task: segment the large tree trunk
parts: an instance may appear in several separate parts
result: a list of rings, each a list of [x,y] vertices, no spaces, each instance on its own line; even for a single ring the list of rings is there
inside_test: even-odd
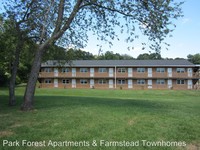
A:
[[[45,50],[45,48],[54,42],[61,37],[64,33],[69,27],[80,8],[81,3],[82,5],[83,0],[78,0],[75,5],[69,17],[61,29],[62,23],[59,23],[63,21],[64,8],[65,0],[60,0],[59,9],[59,11],[55,30],[53,32],[52,36],[41,45],[39,47],[37,52],[36,53],[29,78],[24,96],[24,101],[21,107],[21,110],[26,111],[31,110],[33,109],[33,105],[35,89],[38,76],[41,64],[43,54]],[[46,26],[43,26],[42,31],[42,33],[40,39],[42,39],[45,37],[44,33],[46,33]],[[46,16],[48,15],[47,13],[45,17],[45,21],[47,21],[46,18],[47,20]],[[48,13],[48,11],[46,12]]]
[[[16,105],[15,90],[15,85],[17,72],[19,61],[19,53],[16,53],[14,62],[12,63],[11,70],[11,75],[9,85],[9,106],[13,106]]]
[[[42,60],[42,58],[45,47],[44,45],[40,45],[35,55],[35,56],[32,66],[30,75],[28,81],[26,88],[26,90],[24,96],[24,101],[21,107],[21,110],[26,111],[32,110],[33,109],[33,105],[35,89],[37,81],[40,68]]]
[[[11,65],[11,75],[9,85],[9,106],[13,106],[16,105],[15,90],[15,85],[17,73],[19,62],[20,53],[23,47],[23,42],[21,36],[22,35],[20,35],[18,43],[16,48],[14,58],[15,56],[14,60]]]

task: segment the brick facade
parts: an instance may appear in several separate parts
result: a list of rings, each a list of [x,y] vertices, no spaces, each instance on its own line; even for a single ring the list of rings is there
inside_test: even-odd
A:
[[[180,65],[177,60],[176,63],[164,60],[160,60],[159,63],[155,61],[150,61],[151,65],[148,64],[148,61],[145,61],[146,65],[142,61],[143,65],[133,63],[138,63],[137,60],[125,61],[115,60],[113,64],[111,60],[107,62],[111,64],[105,64],[105,61],[90,61],[84,60],[81,62],[74,61],[74,65],[70,65],[66,64],[61,66],[56,63],[52,63],[47,62],[42,65],[40,75],[39,73],[40,88],[81,88],[110,89],[131,89],[135,90],[148,89],[173,89],[178,90],[195,89],[197,82],[199,78],[199,69],[192,64],[186,61],[180,61]],[[169,66],[167,63],[174,64]],[[93,64],[89,63],[93,62]]]

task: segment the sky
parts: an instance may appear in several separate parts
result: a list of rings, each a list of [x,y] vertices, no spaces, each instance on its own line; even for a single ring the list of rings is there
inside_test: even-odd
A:
[[[183,14],[184,16],[175,21],[176,26],[177,26],[173,32],[172,33],[173,37],[165,39],[165,43],[166,41],[169,45],[170,44],[167,51],[165,47],[162,47],[161,52],[161,56],[164,58],[177,58],[175,57],[183,58],[187,58],[188,53],[193,55],[197,53],[200,53],[200,0],[185,0],[185,2],[182,6]],[[113,51],[113,53],[127,54],[130,55],[135,58],[140,54],[147,53],[149,53],[149,49],[142,50],[141,42],[145,39],[142,39],[138,40],[131,44],[135,45],[133,50],[128,50],[127,48],[129,45],[123,40],[125,39],[124,35],[120,35],[120,41],[113,41],[113,45],[111,48],[105,43],[100,43],[104,45],[103,46],[102,48],[103,52],[109,51]],[[96,55],[97,55],[99,51],[99,47],[95,46],[100,42],[96,40],[96,37],[91,34],[89,34],[89,40],[87,46],[83,50],[87,51]]]

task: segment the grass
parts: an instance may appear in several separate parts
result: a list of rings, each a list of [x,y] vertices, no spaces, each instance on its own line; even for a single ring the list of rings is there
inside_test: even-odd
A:
[[[4,88],[0,88],[0,149],[45,149],[52,149],[53,147],[47,145],[50,140],[57,143],[66,141],[81,142],[87,146],[68,146],[56,145],[56,149],[109,149],[117,150],[126,149],[143,150],[147,149],[158,150],[162,149],[167,150],[174,150],[188,149],[195,150],[200,147],[200,91],[184,91],[162,90],[158,91],[148,90],[139,90],[135,91],[127,90],[94,90],[90,89],[84,90],[72,89],[68,90],[64,89],[37,89],[34,102],[35,110],[28,112],[21,112],[19,109],[23,98],[24,88],[20,87],[16,89],[17,99],[17,107],[7,107],[8,94],[8,90]],[[185,143],[187,145],[182,147],[178,146],[148,146],[143,144],[141,140],[146,140],[152,142],[161,141],[165,141]],[[139,146],[102,146],[98,146],[101,139],[109,142],[116,141],[120,142],[127,141],[139,142]],[[41,146],[22,146],[22,140],[26,140],[30,142],[37,141],[41,142]],[[9,145],[3,146],[3,140],[14,141],[19,141],[20,146],[13,146]],[[98,143],[96,148],[91,145],[94,140]],[[42,146],[44,140],[47,146]]]

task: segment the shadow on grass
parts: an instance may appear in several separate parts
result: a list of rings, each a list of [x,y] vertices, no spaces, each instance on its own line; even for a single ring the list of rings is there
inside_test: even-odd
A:
[[[160,103],[159,101],[142,100],[132,99],[124,99],[110,98],[90,97],[62,96],[36,96],[35,99],[36,108],[39,109],[43,109],[53,107],[73,107],[75,106],[92,107],[100,106],[105,107],[116,107],[114,108],[121,107],[119,108],[126,107],[131,107],[155,109],[163,109],[168,107],[168,103],[164,102]]]
[[[152,109],[158,111],[158,110],[163,111],[163,109],[165,109],[169,108],[169,104],[166,102],[155,101],[147,100],[127,99],[111,98],[90,97],[62,96],[35,96],[34,105],[35,109],[39,110],[52,108],[65,107],[74,107],[78,106],[87,107],[97,107],[124,108],[135,108]],[[0,109],[9,109],[8,104],[8,96],[0,96]],[[17,101],[17,105],[11,108],[14,108],[19,109],[21,104],[22,104],[23,96],[18,96],[16,97]]]

